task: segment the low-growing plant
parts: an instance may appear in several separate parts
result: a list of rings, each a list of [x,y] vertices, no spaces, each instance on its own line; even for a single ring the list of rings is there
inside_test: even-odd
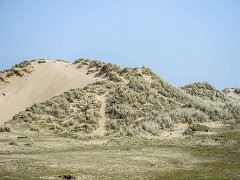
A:
[[[10,70],[6,71],[5,75],[6,77],[10,77],[15,75],[14,71]]]
[[[148,132],[149,133],[154,134],[152,135],[157,135],[161,129],[161,128],[160,124],[154,121],[146,121],[142,123],[141,124],[141,129]]]
[[[44,60],[40,60],[36,63],[41,64],[42,64],[47,62]]]
[[[112,72],[110,73],[109,74],[109,80],[116,82],[121,82],[122,80],[119,74],[115,73],[116,72]]]
[[[24,61],[20,63],[15,65],[13,68],[23,68],[28,66],[31,65],[31,62],[24,60],[26,61]]]
[[[188,127],[188,128],[192,130],[193,131],[199,131],[203,132],[207,132],[211,129],[207,126],[198,124],[193,124]]]
[[[11,127],[5,126],[0,126],[0,132],[10,132],[11,131],[10,128]]]
[[[236,94],[240,95],[240,88],[235,88],[234,91]]]

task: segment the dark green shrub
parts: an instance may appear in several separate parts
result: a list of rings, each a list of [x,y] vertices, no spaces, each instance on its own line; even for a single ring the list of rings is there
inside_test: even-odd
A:
[[[188,127],[188,128],[192,130],[192,131],[196,131],[207,132],[211,129],[210,128],[204,125],[197,124],[193,124]]]
[[[0,126],[0,132],[10,132],[11,131],[10,128],[11,127],[5,126]]]
[[[42,64],[47,62],[44,60],[40,60],[36,63],[41,64]]]
[[[20,63],[15,65],[13,68],[23,68],[28,66],[31,65],[31,62],[27,61],[24,61]]]

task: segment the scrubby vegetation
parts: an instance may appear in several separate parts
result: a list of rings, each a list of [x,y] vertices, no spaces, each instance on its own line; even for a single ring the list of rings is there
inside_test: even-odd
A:
[[[140,68],[120,68],[119,66],[91,60],[87,59],[79,59],[73,63],[79,68],[85,66],[89,69],[89,73],[95,72],[97,77],[102,77],[103,79],[97,83],[88,86],[84,89],[78,89],[72,90],[50,100],[33,106],[15,116],[9,124],[16,126],[39,132],[44,131],[56,133],[65,133],[73,135],[80,132],[90,133],[97,129],[100,116],[101,102],[97,100],[97,96],[106,95],[106,108],[104,113],[108,119],[106,124],[106,128],[109,134],[120,135],[132,135],[144,133],[148,133],[156,135],[164,129],[173,127],[175,123],[186,123],[191,124],[209,121],[220,121],[224,123],[234,123],[240,120],[240,106],[238,102],[231,99],[208,83],[196,83],[179,88],[173,86],[159,77],[146,67]]]
[[[205,82],[203,83],[195,83],[181,87],[183,90],[190,94],[194,96],[197,96],[202,98],[206,100],[209,100],[217,102],[221,101],[222,102],[228,102],[230,99],[223,93],[218,90],[210,84]]]
[[[24,68],[32,64],[28,61],[24,61],[12,67],[15,68]]]
[[[240,88],[226,88],[221,91],[226,94],[231,92],[231,90],[235,93],[239,95],[240,95]]]
[[[90,132],[97,128],[98,124],[98,120],[100,116],[99,111],[102,104],[96,100],[96,96],[102,94],[101,88],[95,85],[91,85],[84,89],[75,89],[65,93],[63,95],[55,97],[48,101],[39,104],[35,104],[31,107],[15,116],[14,117],[10,124],[14,124],[19,127],[19,126],[34,131],[42,132],[65,133],[73,133],[79,131]]]
[[[24,61],[22,62],[18,64],[17,64],[10,69],[6,70],[4,70],[4,71],[0,73],[0,81],[7,83],[9,82],[9,78],[15,76],[23,77],[26,74],[28,74],[32,72],[32,69],[31,62],[27,61]]]
[[[92,60],[83,58],[82,58],[75,60],[73,64],[76,64],[84,62],[84,63],[88,63],[92,62]]]
[[[46,61],[44,60],[39,60],[38,62],[39,64],[46,63]]]
[[[226,94],[231,92],[231,89],[230,88],[226,88],[221,91]]]

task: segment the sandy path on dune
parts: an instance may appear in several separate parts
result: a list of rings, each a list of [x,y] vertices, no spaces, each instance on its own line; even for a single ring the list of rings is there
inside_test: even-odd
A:
[[[101,104],[100,112],[101,118],[99,120],[99,127],[94,131],[93,132],[94,135],[100,136],[104,136],[105,132],[106,134],[106,130],[105,126],[107,121],[106,112],[105,114],[106,106],[106,95],[101,95],[103,96],[97,96],[97,100],[100,101],[102,105]]]

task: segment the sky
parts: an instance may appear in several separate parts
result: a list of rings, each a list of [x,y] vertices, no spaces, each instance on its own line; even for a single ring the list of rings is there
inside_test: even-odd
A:
[[[227,87],[240,87],[240,0],[120,0],[14,0],[0,0],[0,70],[4,70],[24,60],[41,59],[64,59],[71,62],[80,58],[89,58],[113,63],[125,67],[137,67],[146,66],[151,68],[164,79],[176,86],[180,86],[195,82],[209,82],[219,89]]]

